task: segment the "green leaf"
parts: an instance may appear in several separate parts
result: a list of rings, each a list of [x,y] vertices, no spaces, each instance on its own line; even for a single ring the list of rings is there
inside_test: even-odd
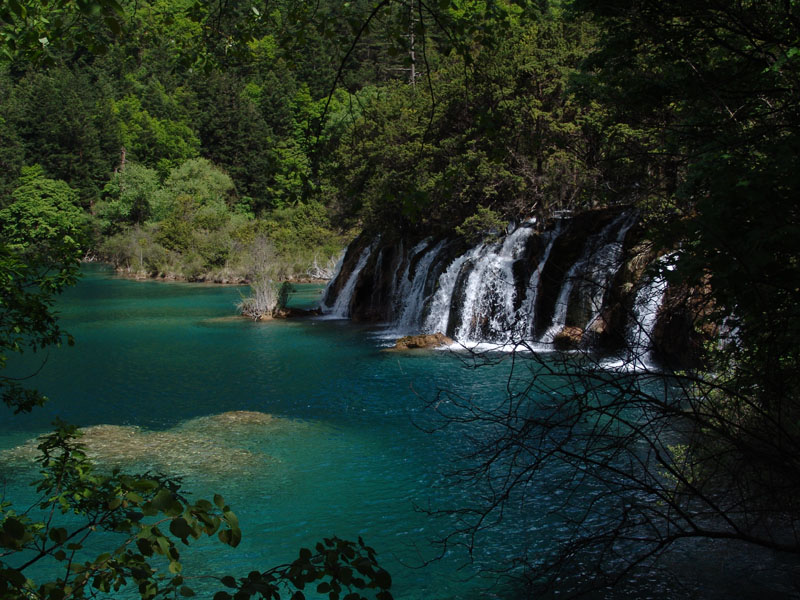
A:
[[[143,538],[139,538],[136,542],[137,547],[139,551],[143,556],[148,557],[153,555],[153,551],[152,544],[148,540]]]
[[[126,498],[130,503],[137,504],[137,505],[142,503],[143,501],[143,497],[138,494],[134,492],[128,492],[126,496]]]
[[[24,7],[16,0],[8,0],[8,4],[11,9],[16,15],[22,19],[26,18],[26,11]]]
[[[58,544],[62,544],[66,541],[68,534],[66,528],[52,528],[48,533],[48,537],[54,542]]]
[[[26,582],[26,578],[23,573],[15,569],[0,569],[0,577],[12,583],[15,587],[22,588]]]
[[[122,31],[121,25],[117,19],[112,17],[108,17],[104,19],[105,23],[112,32],[116,35],[121,35]]]
[[[171,533],[186,543],[187,543],[187,537],[194,536],[194,532],[185,519],[181,517],[171,520],[169,528]]]
[[[237,528],[233,529],[226,529],[219,532],[218,537],[221,542],[232,547],[237,547],[241,540],[241,531]]]
[[[3,524],[3,528],[5,532],[9,534],[12,538],[18,540],[22,540],[25,536],[25,528],[23,524],[18,520],[12,517],[8,517]]]
[[[375,582],[380,588],[387,589],[391,588],[392,582],[391,577],[389,573],[385,570],[379,569],[375,574]]]

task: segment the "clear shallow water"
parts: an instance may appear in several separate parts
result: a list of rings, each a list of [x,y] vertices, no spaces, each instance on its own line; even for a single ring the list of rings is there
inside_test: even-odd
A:
[[[50,404],[30,415],[14,416],[0,411],[0,450],[13,448],[48,430],[54,416],[83,427],[102,426],[89,431],[102,450],[100,460],[134,469],[150,468],[181,475],[196,498],[221,492],[239,516],[245,536],[235,551],[211,542],[198,543],[185,556],[186,572],[241,574],[294,559],[299,548],[331,534],[350,539],[361,536],[378,551],[381,562],[394,576],[393,594],[399,599],[519,598],[520,591],[508,585],[487,590],[488,581],[473,576],[481,565],[495,567],[530,543],[545,551],[550,537],[546,508],[559,499],[541,495],[541,511],[509,513],[502,526],[483,536],[470,566],[465,553],[453,548],[444,559],[423,568],[415,568],[439,552],[428,543],[453,527],[453,521],[431,519],[415,510],[415,506],[464,506],[477,491],[447,482],[442,474],[452,468],[465,442],[458,429],[431,436],[414,425],[426,425],[430,417],[424,406],[440,388],[489,404],[505,394],[510,361],[475,371],[463,367],[460,357],[446,352],[403,354],[387,352],[384,332],[342,321],[308,320],[256,323],[233,317],[240,288],[191,284],[127,281],[98,266],[89,266],[80,284],[67,292],[59,304],[62,325],[75,336],[76,346],[25,357],[10,367],[20,374],[33,371],[47,355],[47,364],[31,382],[52,398]],[[30,500],[31,467],[24,449],[0,456],[0,478],[8,498]],[[644,580],[631,597],[663,597],[667,591],[663,582]],[[292,301],[298,306],[314,306],[321,291],[318,286],[301,286]],[[710,569],[721,570],[716,580],[726,580],[723,562],[708,560]],[[699,597],[710,597],[709,587],[694,587]],[[677,558],[697,566],[693,556]]]
[[[199,497],[221,492],[239,516],[245,536],[237,550],[227,552],[218,544],[200,544],[187,555],[186,569],[240,573],[293,559],[298,549],[330,534],[353,540],[360,535],[377,550],[382,563],[394,574],[396,598],[449,598],[485,597],[478,580],[463,581],[473,569],[454,570],[466,560],[461,554],[424,569],[409,568],[438,553],[427,544],[445,527],[414,510],[414,503],[429,505],[454,495],[440,475],[453,462],[459,441],[420,432],[413,420],[424,419],[423,404],[440,388],[453,388],[455,372],[465,394],[484,395],[503,392],[503,379],[461,369],[460,360],[445,353],[405,355],[381,351],[383,344],[368,331],[346,322],[310,320],[256,323],[233,317],[240,288],[121,280],[103,267],[89,266],[81,283],[66,293],[57,306],[63,327],[74,335],[77,344],[15,360],[10,372],[32,371],[46,355],[48,363],[30,383],[51,398],[49,404],[29,415],[0,414],[0,449],[13,448],[48,430],[55,416],[82,427],[111,426],[93,430],[113,451],[101,459],[132,468],[153,468],[184,475],[186,487]],[[29,497],[24,451],[3,459],[8,498]],[[207,418],[231,411],[250,411],[273,416],[268,422],[232,423]],[[299,306],[315,304],[319,296],[320,286],[302,286],[292,302]]]

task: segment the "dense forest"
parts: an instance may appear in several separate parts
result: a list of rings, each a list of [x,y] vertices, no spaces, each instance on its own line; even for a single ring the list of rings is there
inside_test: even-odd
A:
[[[330,268],[330,261],[360,227],[382,230],[484,228],[506,218],[632,200],[624,190],[610,199],[599,177],[599,164],[624,135],[606,128],[604,109],[580,96],[570,83],[597,37],[597,25],[559,8],[470,5],[435,8],[387,2],[372,13],[369,3],[318,7],[313,14],[298,14],[296,5],[205,7],[206,13],[189,1],[125,5],[123,13],[85,24],[92,36],[88,47],[78,36],[65,43],[35,41],[37,54],[13,54],[5,61],[2,77],[2,188],[7,197],[30,202],[42,195],[30,189],[62,182],[69,202],[85,210],[86,251],[134,274],[222,281],[246,279],[253,269],[248,252],[258,240],[268,240],[276,252],[276,277],[284,278]],[[34,20],[33,14],[15,21],[9,12],[8,28]]]
[[[561,211],[577,212],[618,205],[636,207],[670,284],[693,309],[698,330],[735,332],[724,345],[710,338],[696,371],[684,374],[682,404],[658,398],[658,410],[691,432],[682,446],[652,445],[670,486],[646,477],[646,488],[669,507],[661,514],[631,512],[616,531],[621,538],[640,526],[666,522],[640,560],[685,537],[733,539],[795,556],[799,553],[800,405],[797,393],[800,355],[800,223],[797,199],[800,182],[800,7],[795,1],[515,0],[357,0],[345,2],[155,0],[79,2],[10,0],[0,10],[0,234],[3,244],[3,352],[65,340],[48,311],[53,295],[74,280],[77,257],[99,258],[134,276],[227,282],[329,276],[339,252],[359,231],[397,237],[456,231],[470,241],[498,234],[510,220],[535,217],[543,223]],[[178,538],[217,532],[211,504],[187,508]],[[41,400],[4,377],[4,400],[25,411]],[[22,545],[14,515],[6,517],[2,548]],[[146,510],[173,509],[155,484]],[[581,445],[582,460],[590,465],[605,436]],[[368,564],[373,589],[385,587],[382,573]],[[355,555],[352,547],[335,540],[343,561]],[[509,447],[530,451],[518,431]],[[34,283],[35,292],[14,282],[14,273]],[[123,480],[112,484],[133,494],[136,486]]]

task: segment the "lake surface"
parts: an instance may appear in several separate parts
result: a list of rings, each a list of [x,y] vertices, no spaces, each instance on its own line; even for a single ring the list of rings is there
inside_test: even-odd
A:
[[[393,593],[397,599],[448,598],[518,598],[521,593],[514,585],[475,575],[482,566],[499,566],[513,554],[548,547],[546,508],[551,498],[542,497],[542,510],[509,513],[503,524],[482,536],[471,563],[463,550],[453,547],[438,561],[422,566],[441,551],[429,543],[452,529],[454,520],[430,518],[415,507],[441,508],[466,505],[476,491],[447,480],[444,474],[456,466],[465,442],[461,431],[427,434],[417,425],[429,425],[431,416],[425,407],[443,388],[486,403],[505,394],[510,360],[473,371],[460,355],[448,352],[403,354],[385,351],[386,341],[380,331],[348,322],[310,319],[257,323],[234,317],[239,287],[119,280],[105,266],[86,266],[83,281],[64,295],[58,307],[62,324],[75,337],[76,345],[25,357],[11,365],[19,373],[34,371],[46,356],[46,365],[30,382],[52,398],[46,407],[24,416],[0,415],[0,449],[15,448],[48,429],[55,416],[91,430],[108,450],[101,460],[133,469],[154,469],[184,477],[185,486],[198,498],[220,492],[238,514],[245,538],[233,551],[211,542],[200,542],[184,555],[186,572],[244,574],[294,559],[299,548],[331,535],[353,540],[360,536],[378,551],[380,563],[394,575]],[[2,459],[0,470],[7,498],[31,499],[28,483],[33,472],[19,451]],[[291,303],[297,306],[313,306],[321,294],[320,286],[300,286]],[[661,596],[667,589],[658,581],[637,597]]]

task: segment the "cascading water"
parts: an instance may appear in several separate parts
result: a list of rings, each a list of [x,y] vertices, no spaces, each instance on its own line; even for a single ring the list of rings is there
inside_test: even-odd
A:
[[[604,300],[608,292],[611,281],[618,271],[622,264],[623,246],[626,235],[636,221],[636,213],[627,214],[623,213],[611,226],[620,225],[614,242],[607,244],[602,248],[582,284],[582,296],[588,299],[591,312],[591,316],[585,328],[589,331],[600,317],[604,306]]]
[[[344,319],[350,317],[350,307],[353,293],[360,274],[367,262],[377,242],[363,250],[355,267],[351,273],[347,281],[340,291],[332,307],[327,311],[325,304],[321,307],[324,315],[329,318],[339,318]],[[325,294],[327,299],[328,293]],[[336,280],[334,279],[331,284]]]
[[[336,264],[333,276],[330,280],[324,291],[320,304],[320,309],[324,312],[326,308],[331,307],[331,297],[334,282],[336,282],[340,275],[346,255],[346,251],[343,251],[340,256]]]
[[[634,302],[630,326],[626,334],[629,358],[635,368],[648,367],[652,364],[652,335],[667,286],[667,282],[663,275],[659,273],[648,280],[638,289]]]
[[[539,340],[540,344],[551,344],[558,333],[562,331],[566,323],[569,303],[573,290],[577,286],[585,299],[589,302],[592,316],[590,322],[597,318],[602,308],[602,301],[612,276],[619,269],[622,252],[622,243],[627,232],[636,220],[631,215],[623,213],[594,236],[588,239],[581,256],[570,268],[565,277],[557,299],[551,324]],[[612,240],[611,235],[616,229],[616,234]]]
[[[425,238],[417,244],[409,251],[405,261],[402,274],[398,277],[393,278],[391,295],[393,306],[393,313],[395,317],[400,316],[404,312],[406,299],[408,296],[413,285],[413,276],[411,272],[411,267],[420,252],[421,252],[430,244],[430,238]]]
[[[448,332],[449,320],[452,306],[455,287],[463,267],[469,261],[474,262],[486,248],[483,244],[471,249],[454,260],[441,275],[438,281],[438,286],[429,304],[427,317],[422,329],[424,333]]]
[[[484,251],[470,274],[464,293],[462,305],[462,321],[455,333],[455,339],[462,342],[472,342],[485,341],[506,343],[512,337],[515,311],[516,289],[513,270],[513,263],[522,257],[527,243],[534,231],[532,227],[525,225],[518,228],[501,243],[484,246]]]
[[[329,318],[347,318],[354,301],[352,314],[363,320],[385,320],[389,328],[382,334],[391,337],[410,334],[443,332],[463,344],[489,343],[513,348],[522,343],[535,350],[548,350],[559,332],[569,323],[588,332],[598,320],[604,322],[604,340],[619,339],[608,336],[622,335],[623,319],[615,316],[621,310],[618,297],[609,307],[609,290],[623,262],[625,238],[638,217],[628,210],[609,219],[608,212],[601,217],[606,224],[600,229],[589,217],[557,219],[551,229],[538,234],[532,222],[524,223],[496,242],[486,242],[465,250],[461,238],[424,239],[405,251],[401,241],[381,246],[378,241],[358,255],[354,252],[347,260],[350,268],[340,268],[339,293],[326,313]],[[645,333],[629,334],[627,340],[641,355],[648,342],[665,283],[653,282],[652,304],[645,303],[643,290],[636,298],[636,316]],[[546,269],[564,274],[559,287],[552,289],[544,278]],[[552,316],[543,335],[535,329],[543,324],[535,318],[538,310]],[[380,255],[370,258],[377,247]],[[575,259],[578,244],[583,246]]]
[[[526,287],[526,296],[516,313],[515,320],[516,338],[520,341],[527,341],[532,339],[534,334],[535,319],[534,319],[542,272],[547,263],[555,243],[562,231],[562,220],[557,220],[554,229],[543,234],[547,240],[544,252]]]
[[[418,327],[427,298],[425,296],[425,284],[429,276],[431,265],[445,245],[445,239],[441,241],[426,251],[418,260],[413,275],[404,293],[399,299],[402,303],[402,309],[396,324],[397,330],[402,333],[409,333],[414,331],[414,326]],[[405,282],[409,280],[407,274]]]

